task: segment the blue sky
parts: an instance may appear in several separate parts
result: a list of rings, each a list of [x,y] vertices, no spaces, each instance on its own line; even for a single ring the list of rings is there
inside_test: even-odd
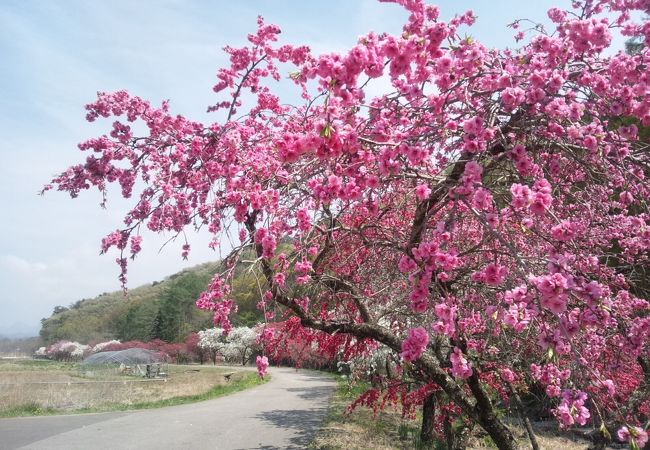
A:
[[[105,132],[107,123],[85,123],[83,106],[94,99],[96,92],[125,89],[155,103],[170,98],[173,111],[203,121],[215,120],[204,110],[217,99],[211,90],[217,68],[226,62],[220,47],[243,43],[248,32],[254,31],[257,15],[281,26],[283,42],[306,43],[319,53],[345,49],[370,30],[398,33],[406,16],[398,6],[373,0],[295,1],[103,0],[92,1],[4,0],[0,5],[0,54],[2,59],[0,107],[0,200],[3,211],[0,222],[0,335],[18,331],[37,334],[41,318],[49,316],[53,308],[119,288],[114,254],[99,256],[100,240],[106,233],[120,227],[127,204],[113,196],[106,210],[99,209],[99,193],[89,191],[73,201],[62,193],[52,192],[43,197],[36,194],[50,178],[84,157],[75,147],[78,142]],[[444,19],[473,8],[479,20],[469,33],[491,47],[514,46],[513,31],[505,26],[517,18],[547,19],[544,11],[561,0],[525,2],[518,0],[464,1],[438,1]],[[145,235],[145,251],[129,268],[129,285],[133,287],[160,279],[183,268],[220,257],[207,248],[208,236],[191,236],[193,251],[188,262],[180,259],[180,243],[158,251],[164,239]]]

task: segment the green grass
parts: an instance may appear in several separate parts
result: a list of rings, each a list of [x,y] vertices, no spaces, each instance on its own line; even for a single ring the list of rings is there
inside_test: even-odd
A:
[[[39,416],[63,414],[77,414],[133,410],[158,408],[178,405],[199,402],[231,394],[263,384],[271,380],[268,374],[264,379],[260,379],[256,372],[245,372],[240,379],[234,379],[230,383],[222,385],[216,385],[206,392],[196,395],[175,397],[153,402],[142,402],[129,405],[121,404],[112,404],[104,405],[92,408],[84,408],[72,411],[68,410],[62,410],[51,408],[43,408],[36,404],[31,403],[0,411],[0,418],[4,418],[26,416]]]
[[[56,410],[49,408],[43,408],[39,405],[35,403],[29,403],[23,405],[0,411],[0,417],[3,418],[11,417],[32,416],[49,415],[56,414]]]
[[[30,359],[24,359],[22,360],[0,360],[0,372],[20,370],[39,371],[50,371],[54,370],[73,371],[77,369],[78,365],[77,363],[67,362],[61,362],[48,360]]]

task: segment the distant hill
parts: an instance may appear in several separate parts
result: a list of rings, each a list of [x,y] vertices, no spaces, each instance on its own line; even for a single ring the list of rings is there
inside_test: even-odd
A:
[[[33,325],[29,325],[22,322],[15,322],[8,326],[2,327],[2,331],[0,331],[0,339],[17,339],[34,337],[38,334],[38,330]]]
[[[31,355],[40,345],[40,337],[14,337],[0,336],[0,357],[5,356],[10,356]]]
[[[65,339],[86,343],[112,339],[148,341],[152,339],[162,339],[168,342],[183,342],[188,334],[212,326],[211,313],[199,310],[195,305],[196,298],[205,290],[214,274],[219,270],[220,262],[202,264],[171,275],[161,281],[130,289],[126,298],[122,291],[101,294],[95,298],[79,300],[68,307],[57,306],[50,317],[42,319],[41,337],[46,344]],[[234,297],[240,309],[233,317],[233,324],[238,325],[251,325],[262,320],[261,313],[255,308],[259,298],[258,288],[254,278],[242,266],[236,270],[237,276],[233,284]]]

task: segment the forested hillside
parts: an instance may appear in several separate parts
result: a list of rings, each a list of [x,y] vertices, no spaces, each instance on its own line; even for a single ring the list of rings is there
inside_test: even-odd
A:
[[[46,344],[65,339],[86,343],[111,339],[148,341],[152,339],[160,339],[170,342],[183,342],[188,334],[212,326],[210,313],[196,308],[195,301],[208,284],[214,273],[219,269],[220,262],[202,264],[169,276],[162,281],[130,289],[126,298],[122,291],[101,294],[93,299],[83,299],[71,304],[69,307],[57,306],[51,316],[43,319],[40,334]],[[234,297],[239,307],[239,312],[232,317],[235,325],[251,325],[260,321],[262,317],[256,307],[259,297],[257,286],[252,275],[247,274],[243,267],[237,270],[238,275],[234,287]]]

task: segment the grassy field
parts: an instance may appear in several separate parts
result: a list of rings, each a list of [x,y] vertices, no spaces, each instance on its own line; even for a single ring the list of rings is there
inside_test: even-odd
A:
[[[208,366],[195,366],[169,365],[169,376],[165,379],[146,380],[140,377],[112,375],[89,377],[79,370],[77,364],[32,360],[0,360],[0,417],[83,412],[92,412],[160,407],[203,400],[252,387],[263,382],[255,373],[235,367],[231,369]],[[224,376],[227,372],[233,374],[228,381]]]
[[[345,378],[338,377],[338,388],[330,406],[328,417],[309,448],[313,450],[365,450],[371,448],[375,450],[408,450],[424,448],[419,444],[420,420],[402,419],[400,411],[389,408],[375,415],[372,410],[362,407],[357,408],[351,413],[346,413],[347,408],[368,386],[360,386],[350,389]],[[590,444],[577,434],[559,432],[556,425],[549,423],[536,425],[537,439],[542,449],[551,450],[586,450]],[[495,449],[496,447],[488,436],[477,427],[468,444],[468,449]],[[512,428],[522,449],[531,447],[522,427],[515,424]],[[444,444],[432,447],[436,449],[445,449]]]

